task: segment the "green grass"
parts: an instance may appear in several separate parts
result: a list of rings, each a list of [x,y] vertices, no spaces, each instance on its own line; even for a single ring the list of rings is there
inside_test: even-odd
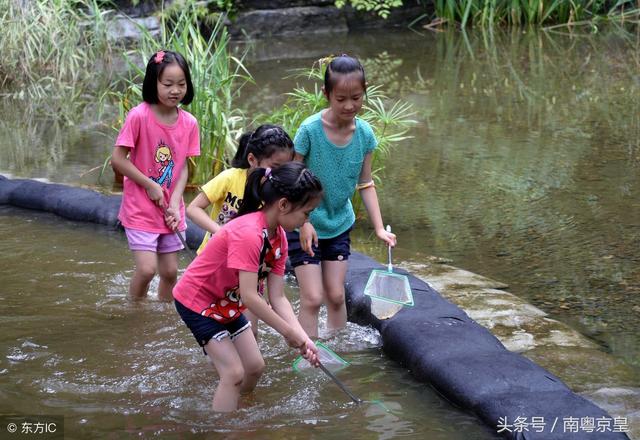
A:
[[[435,23],[444,23],[463,27],[472,26],[479,26],[483,27],[497,25],[514,27],[562,25],[567,26],[594,22],[636,20],[640,17],[640,4],[635,0],[619,0],[614,3],[609,1],[597,0],[554,0],[550,1],[536,0],[435,0]]]
[[[38,104],[41,113],[58,117],[72,123],[77,119],[77,115],[90,100],[85,98],[85,94],[98,86],[99,66],[108,63],[113,48],[107,38],[106,11],[101,11],[95,0],[36,0],[32,1],[0,0],[0,46],[2,50],[0,61],[0,90],[4,98],[33,101]]]

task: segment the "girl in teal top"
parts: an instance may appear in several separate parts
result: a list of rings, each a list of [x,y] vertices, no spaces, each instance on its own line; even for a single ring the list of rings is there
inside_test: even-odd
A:
[[[306,119],[299,128],[294,139],[295,159],[304,162],[320,180],[324,189],[322,201],[298,232],[289,235],[289,254],[300,288],[300,310],[298,318],[302,327],[310,337],[318,337],[318,315],[321,304],[326,301],[327,311],[327,327],[331,330],[343,328],[346,323],[346,314],[344,284],[350,247],[349,233],[356,219],[351,202],[354,190],[358,189],[378,238],[389,245],[396,246],[395,234],[385,232],[371,171],[372,153],[378,143],[369,124],[356,116],[361,109],[366,89],[364,69],[357,59],[344,55],[333,59],[325,71],[323,92],[329,103],[329,107]]]

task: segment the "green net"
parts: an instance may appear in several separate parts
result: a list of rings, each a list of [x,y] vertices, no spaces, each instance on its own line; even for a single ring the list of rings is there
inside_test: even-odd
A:
[[[318,354],[320,361],[325,367],[331,371],[337,371],[349,365],[350,364],[321,342],[315,342],[315,344],[318,349]],[[293,364],[294,371],[298,372],[315,371],[316,369],[305,359],[301,356],[298,356],[295,360]]]
[[[387,319],[393,316],[404,307],[414,305],[413,297],[409,281],[407,276],[398,274],[387,270],[376,270],[372,271],[364,290],[364,294],[371,297],[371,312],[379,319]]]

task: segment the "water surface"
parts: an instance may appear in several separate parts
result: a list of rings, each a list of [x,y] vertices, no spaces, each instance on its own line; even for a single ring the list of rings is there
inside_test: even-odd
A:
[[[268,368],[255,393],[242,399],[242,409],[232,417],[213,414],[210,407],[217,376],[172,305],[157,301],[157,282],[152,287],[149,300],[134,305],[126,299],[132,264],[123,233],[94,225],[62,221],[53,215],[0,207],[0,265],[4,268],[0,290],[0,319],[4,330],[0,339],[0,375],[4,384],[0,393],[0,413],[65,415],[65,434],[70,438],[122,438],[122,434],[184,438],[309,438],[310,433],[321,438],[342,439],[347,431],[355,439],[381,438],[486,439],[498,438],[473,417],[454,408],[424,384],[416,383],[409,373],[384,357],[377,331],[350,324],[348,330],[324,342],[351,364],[336,373],[352,392],[364,400],[381,400],[385,407],[369,403],[358,406],[318,370],[308,376],[293,372],[292,364],[296,356],[277,335],[263,324],[260,328],[260,345]],[[287,292],[297,307],[292,280]],[[185,254],[179,263],[183,269],[189,261]]]
[[[377,32],[330,37],[274,40],[253,46],[246,62],[257,83],[244,89],[242,104],[251,116],[274,108],[294,86],[290,69],[308,66],[327,53],[351,53],[365,60],[369,84],[383,84],[389,95],[411,101],[416,112],[412,138],[398,145],[385,165],[378,191],[384,217],[400,238],[394,255],[397,262],[420,262],[433,255],[449,259],[453,264],[506,283],[510,291],[595,341],[594,361],[606,366],[606,353],[633,370],[619,381],[640,390],[640,225],[640,68],[638,34],[603,29],[597,35],[521,32],[488,34]],[[68,223],[52,217],[3,209],[0,217],[2,272],[1,304],[4,327],[0,372],[5,378],[0,410],[68,413],[71,431],[87,437],[123,429],[153,433],[216,432],[231,436],[268,436],[280,432],[302,437],[310,427],[328,437],[351,437],[492,438],[474,419],[455,410],[382,356],[375,331],[353,327],[334,342],[352,363],[343,378],[364,398],[381,396],[399,412],[380,414],[375,407],[354,408],[332,384],[317,378],[305,383],[290,371],[291,354],[275,335],[263,333],[268,369],[259,391],[237,420],[230,423],[208,413],[208,403],[215,380],[171,307],[152,300],[134,308],[125,297],[132,264],[121,233],[105,233],[104,228]],[[30,106],[4,99],[0,104],[0,173],[94,186],[100,166],[109,153],[115,134],[110,117],[89,110],[73,125],[37,115]],[[594,384],[583,358],[566,357],[551,367],[575,364],[574,373],[562,378],[575,389],[590,390]],[[386,250],[375,242],[364,220],[353,233],[355,247],[384,262]],[[629,412],[640,412],[637,396],[628,398]],[[111,188],[108,175],[99,189]]]

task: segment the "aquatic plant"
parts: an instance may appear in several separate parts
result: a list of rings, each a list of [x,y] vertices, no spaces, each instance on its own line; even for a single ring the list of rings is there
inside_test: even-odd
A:
[[[582,23],[593,23],[605,20],[626,20],[639,18],[640,10],[635,0],[619,0],[615,2],[609,2],[598,0],[576,0],[570,1],[556,0],[552,1],[534,0],[435,0],[435,19],[430,26],[445,24],[458,24],[463,27],[470,25],[488,26],[499,25],[516,26],[557,24],[566,25],[574,25]]]
[[[87,91],[99,86],[96,76],[97,65],[108,65],[112,47],[107,35],[106,11],[101,10],[96,0],[38,0],[34,1],[0,0],[0,47],[4,48],[0,62],[0,87],[3,97],[37,102],[41,114],[54,115],[71,123],[77,120],[79,112],[91,99],[84,99]]]
[[[193,102],[185,108],[197,118],[200,126],[201,156],[190,159],[190,183],[196,185],[204,183],[223,170],[228,160],[235,153],[236,141],[245,125],[243,112],[234,105],[234,101],[239,95],[240,90],[245,83],[253,79],[243,64],[243,55],[239,57],[232,55],[229,49],[229,36],[224,24],[224,18],[220,15],[204,15],[201,5],[194,1],[185,1],[180,8],[174,10],[175,14],[162,14],[160,37],[153,36],[147,29],[140,27],[142,38],[139,44],[125,55],[132,73],[124,88],[116,88],[107,95],[115,101],[120,113],[119,120],[114,128],[119,129],[127,111],[134,105],[141,101],[141,85],[146,63],[151,54],[162,48],[181,53],[189,64],[195,91]],[[198,24],[204,16],[206,25],[210,26],[208,39],[204,36]]]

